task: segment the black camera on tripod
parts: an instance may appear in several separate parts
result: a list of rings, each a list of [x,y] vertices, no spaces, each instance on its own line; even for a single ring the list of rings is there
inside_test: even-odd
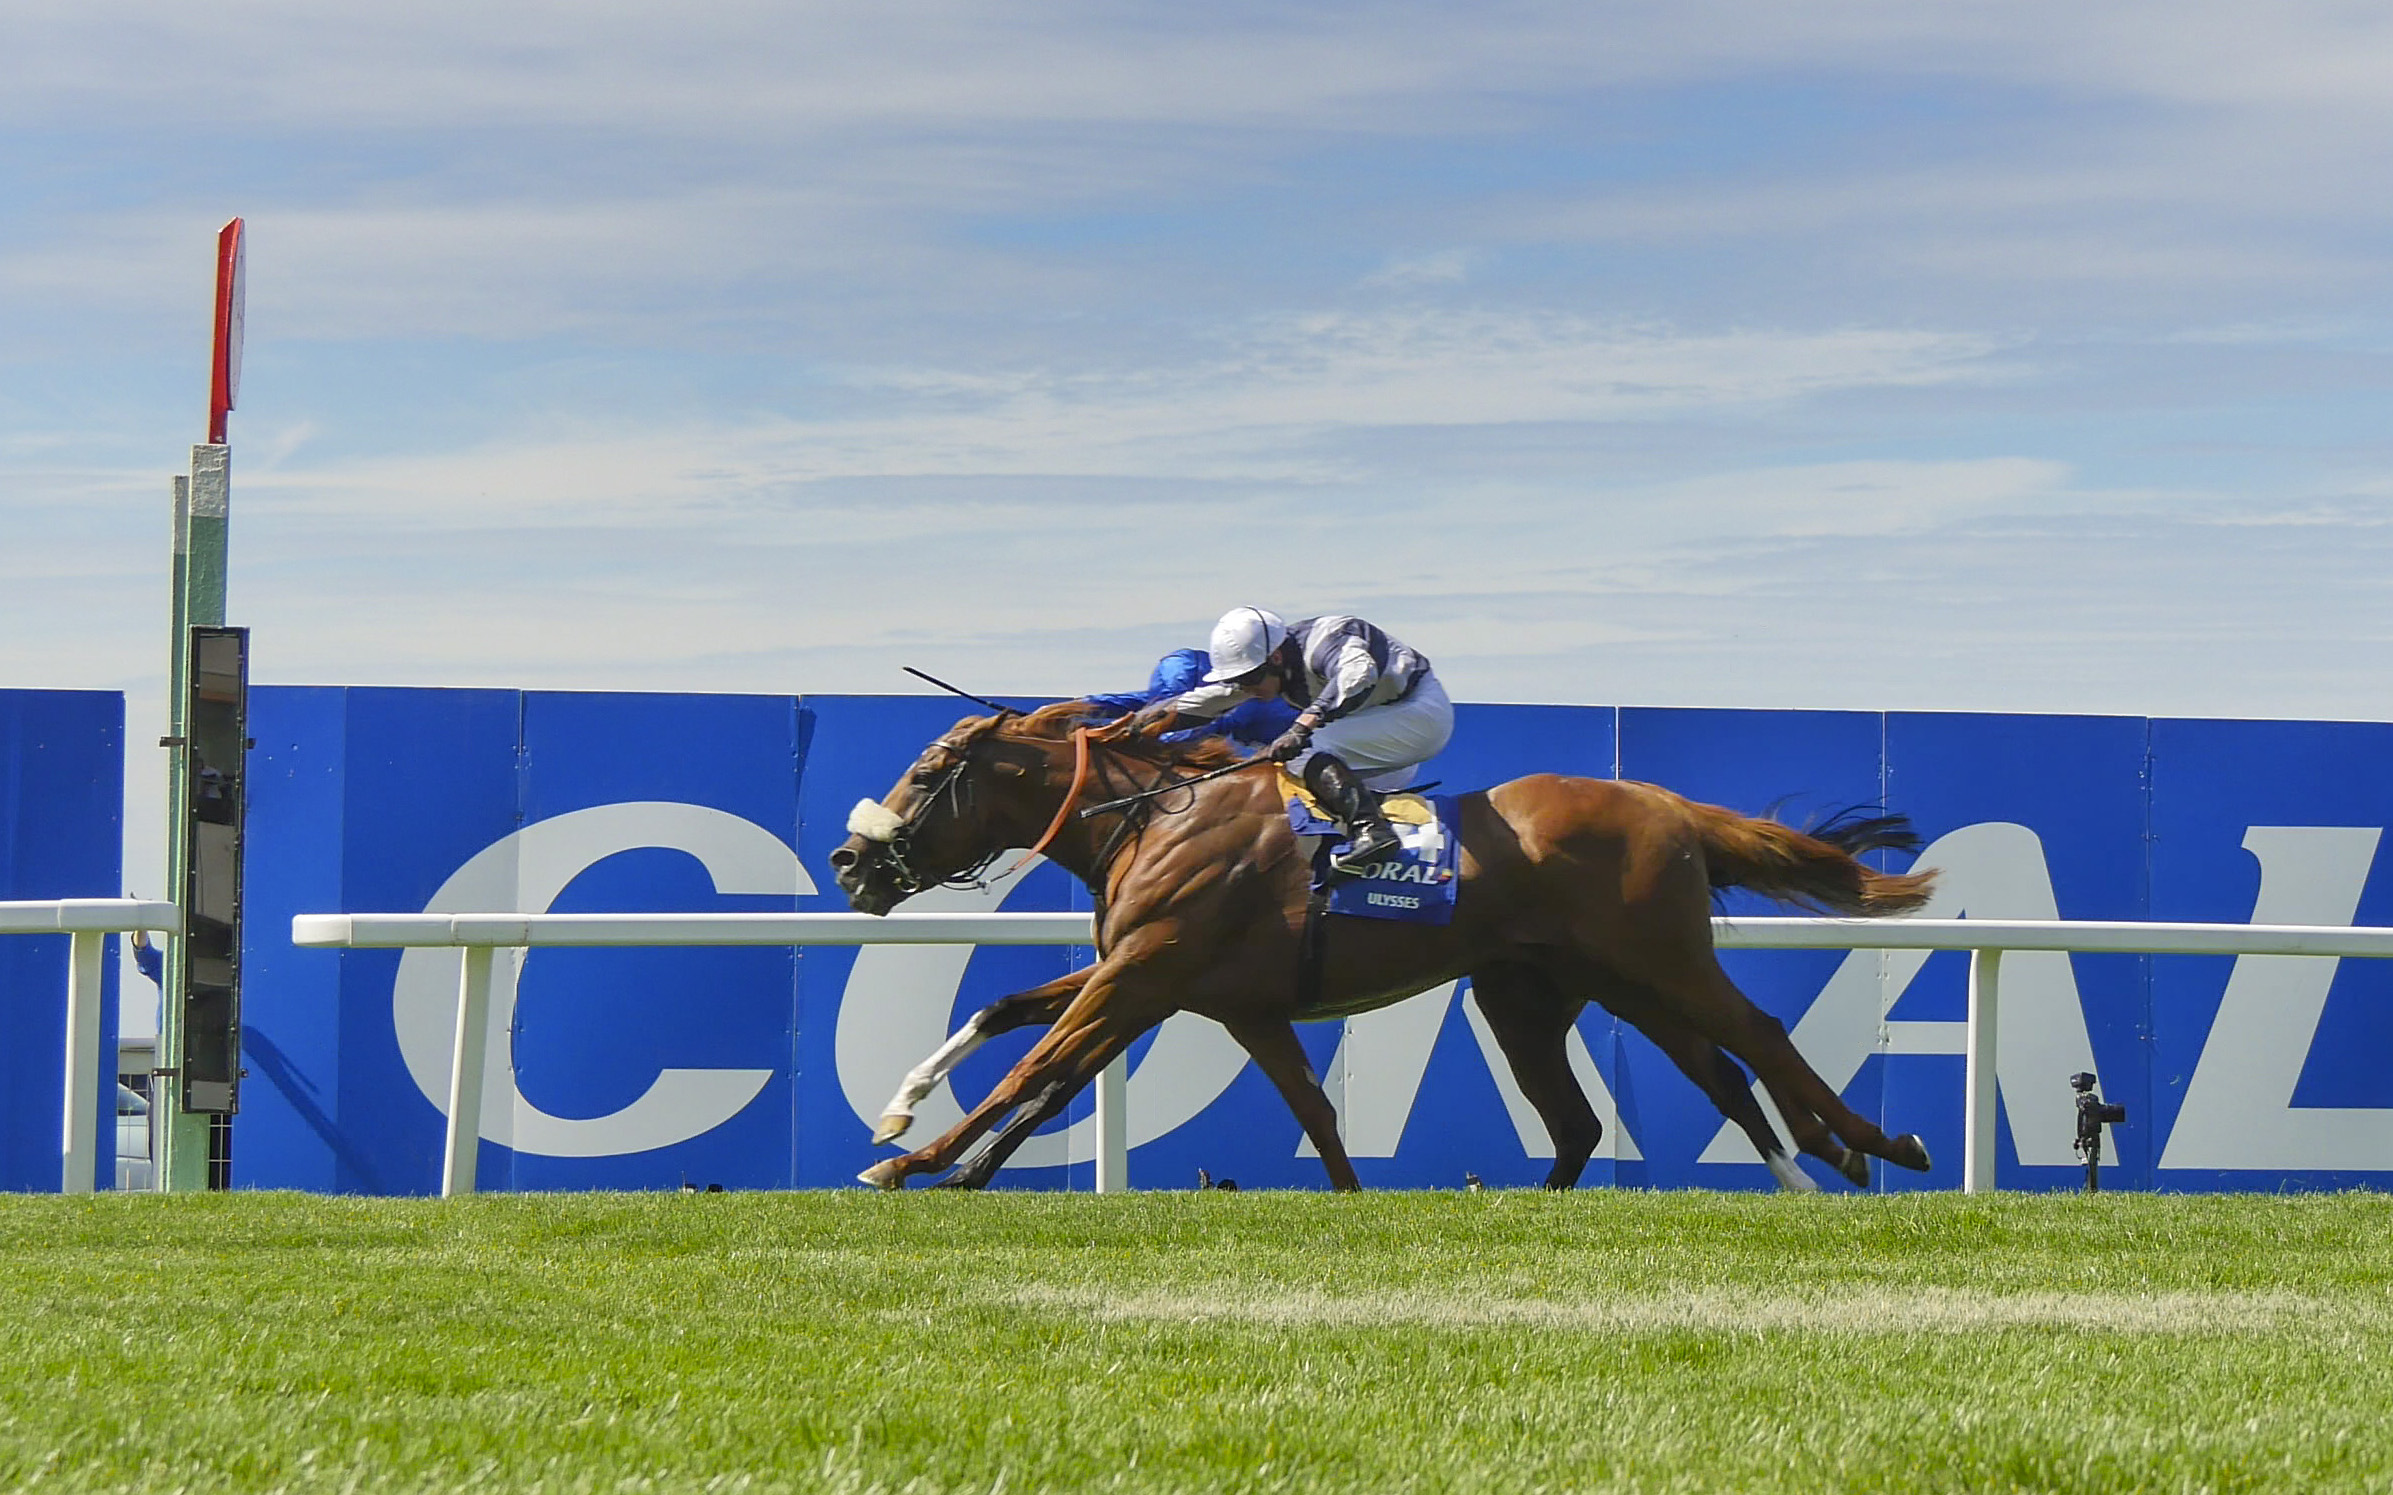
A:
[[[2104,1126],[2124,1123],[2128,1113],[2124,1106],[2104,1102],[2096,1091],[2097,1077],[2093,1073],[2080,1072],[2070,1076],[2070,1083],[2076,1094],[2076,1130],[2074,1149],[2084,1161],[2086,1169],[2086,1192],[2098,1193]]]

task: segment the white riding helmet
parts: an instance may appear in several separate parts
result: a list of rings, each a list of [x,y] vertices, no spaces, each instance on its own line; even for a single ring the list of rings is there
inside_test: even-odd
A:
[[[1203,678],[1208,683],[1220,683],[1246,674],[1262,666],[1287,635],[1287,626],[1277,614],[1252,606],[1242,606],[1227,613],[1215,624],[1210,641],[1211,667]]]

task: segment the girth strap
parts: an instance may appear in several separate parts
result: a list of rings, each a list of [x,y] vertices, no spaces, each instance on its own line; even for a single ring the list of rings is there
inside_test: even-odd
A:
[[[1331,889],[1341,879],[1331,864],[1332,837],[1318,837],[1313,862],[1313,873],[1306,900],[1304,922],[1300,937],[1299,966],[1297,977],[1297,1009],[1300,1014],[1318,1007],[1322,997],[1326,949],[1326,921]]]

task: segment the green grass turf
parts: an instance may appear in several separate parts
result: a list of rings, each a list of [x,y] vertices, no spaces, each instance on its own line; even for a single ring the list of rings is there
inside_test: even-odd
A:
[[[0,1488],[758,1490],[2011,1490],[2386,1488],[2393,1480],[2393,1201],[2383,1197],[1792,1197],[1620,1192],[1443,1194],[874,1195],[835,1194],[493,1197],[450,1203],[267,1195],[0,1200]]]

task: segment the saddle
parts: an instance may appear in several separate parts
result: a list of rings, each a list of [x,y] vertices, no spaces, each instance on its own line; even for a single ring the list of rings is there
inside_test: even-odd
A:
[[[1382,797],[1379,807],[1399,836],[1400,851],[1358,875],[1336,873],[1330,864],[1343,843],[1343,830],[1296,778],[1280,769],[1279,787],[1293,833],[1313,839],[1311,880],[1300,947],[1299,996],[1301,1007],[1317,1006],[1321,990],[1326,916],[1337,915],[1440,925],[1450,922],[1459,886],[1459,838],[1454,820],[1455,798],[1404,791]]]
[[[1335,818],[1327,813],[1304,784],[1284,767],[1277,769],[1281,799],[1289,805],[1291,826],[1299,835],[1336,834],[1340,828]],[[1376,796],[1381,811],[1393,825],[1418,827],[1437,823],[1438,813],[1431,800],[1420,792],[1407,790]],[[1300,805],[1304,814],[1303,823],[1297,818]]]

